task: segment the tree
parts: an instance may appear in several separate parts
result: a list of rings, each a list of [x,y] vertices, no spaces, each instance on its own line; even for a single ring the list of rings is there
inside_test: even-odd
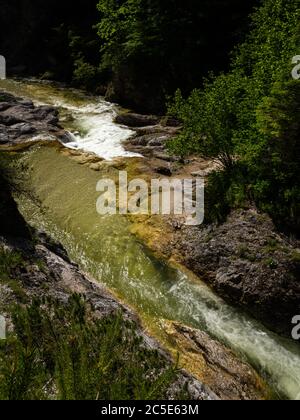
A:
[[[201,91],[194,90],[187,101],[184,100],[179,90],[175,96],[175,101],[169,105],[169,113],[179,119],[184,123],[184,130],[175,141],[171,142],[171,148],[175,152],[181,155],[188,153],[198,153],[207,157],[219,161],[225,169],[233,168],[234,160],[235,143],[234,141],[237,129],[237,117],[240,112],[240,97],[244,95],[245,91],[241,77],[236,73],[231,73],[227,75],[222,75],[210,81],[206,81],[204,89]]]
[[[292,80],[286,83],[275,83],[272,89],[269,97],[265,97],[257,111],[257,117],[258,127],[262,136],[265,140],[265,146],[256,165],[256,182],[254,185],[254,190],[255,198],[262,208],[270,213],[279,225],[287,225],[291,228],[300,230],[300,113],[300,83]]]
[[[275,221],[282,220],[286,226],[299,225],[299,150],[298,146],[299,92],[297,83],[291,79],[292,58],[300,52],[300,7],[294,0],[263,0],[261,5],[252,16],[251,30],[245,41],[234,51],[230,72],[211,79],[202,90],[197,90],[185,101],[178,92],[173,103],[169,107],[169,111],[183,122],[183,131],[170,147],[184,155],[194,151],[211,158],[219,157],[227,170],[235,162],[236,177],[225,183],[218,181],[218,185],[227,189],[219,194],[228,200],[226,208],[236,202],[235,190],[241,197],[241,190],[246,191],[245,197],[255,199],[257,205],[272,215]],[[226,170],[223,176],[229,176]]]
[[[140,111],[152,112],[165,111],[165,95],[174,93],[177,88],[181,88],[184,93],[189,93],[193,88],[202,86],[202,77],[207,75],[209,70],[224,70],[228,64],[228,53],[238,37],[236,33],[244,24],[244,18],[251,9],[256,0],[247,3],[247,7],[236,0],[190,0],[186,2],[182,0],[121,0],[117,1],[107,0],[100,0],[98,6],[100,13],[100,22],[98,26],[98,32],[102,42],[102,66],[111,71],[111,96],[114,100],[120,98],[122,102],[131,107],[138,107]]]

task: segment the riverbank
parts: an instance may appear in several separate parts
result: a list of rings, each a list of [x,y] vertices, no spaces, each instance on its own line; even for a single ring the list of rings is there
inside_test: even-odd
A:
[[[134,217],[135,230],[152,249],[165,257],[181,263],[207,282],[226,301],[242,308],[274,331],[290,338],[292,326],[291,322],[294,316],[300,312],[300,284],[299,280],[300,264],[300,241],[277,230],[270,217],[250,205],[249,208],[233,210],[225,222],[219,224],[206,224],[196,227],[185,226],[183,217],[155,217],[140,218],[140,224]],[[188,159],[183,160],[168,153],[167,143],[181,130],[176,123],[158,118],[123,113],[116,121],[126,123],[136,131],[137,135],[126,142],[128,150],[137,151],[147,157],[141,171],[146,178],[164,177],[170,180],[177,179],[202,177],[207,181],[208,175],[215,170],[223,170],[214,162],[193,156]],[[144,128],[138,128],[143,124]]]
[[[23,238],[19,229],[20,234],[13,239],[6,230],[7,238],[1,237],[0,248],[7,256],[12,255],[22,256],[18,264],[10,268],[10,275],[15,281],[1,284],[2,291],[1,310],[9,316],[6,310],[10,304],[29,302],[36,298],[50,298],[59,301],[63,306],[74,293],[81,294],[94,310],[95,316],[101,318],[110,316],[121,311],[124,320],[129,320],[138,326],[138,336],[142,339],[143,345],[150,350],[157,350],[168,364],[171,360],[171,356],[152,338],[144,332],[136,315],[127,307],[120,303],[98,283],[88,278],[78,270],[78,266],[72,263],[62,246],[54,242],[42,232],[36,234],[33,243],[29,238],[30,234]],[[202,361],[197,370],[200,374],[206,371],[208,367],[205,362],[205,353],[213,366],[214,375],[205,374],[212,390],[187,373],[182,371],[177,382],[172,389],[180,390],[188,386],[189,396],[194,399],[265,399],[268,395],[264,390],[265,385],[260,381],[259,377],[250,367],[239,360],[223,346],[205,335],[202,341]],[[24,116],[28,121],[28,115],[35,115],[35,119],[29,118],[36,134],[41,123],[39,120],[41,115],[33,105],[6,94],[2,94],[3,103],[10,104],[9,108],[3,105],[4,113],[10,108],[13,114],[16,106],[19,114]],[[8,122],[6,126],[9,131],[12,126],[14,138],[10,137],[4,146],[17,146],[32,140],[30,132],[26,138],[22,129],[24,122],[18,122],[10,126]],[[16,210],[12,213],[6,211],[6,221],[13,225],[14,220],[8,221],[18,216],[27,232],[31,231]],[[48,134],[43,126],[43,130],[40,134],[41,138],[48,139]],[[233,360],[237,369],[229,371],[227,364],[233,364]],[[47,114],[56,115],[55,110],[48,107]],[[69,151],[71,158],[78,157],[78,152]],[[51,134],[55,131],[56,122],[52,121]],[[184,365],[188,366],[188,361],[185,357]],[[59,138],[63,132],[59,127]],[[213,352],[213,348],[218,348],[218,352]],[[225,366],[221,364],[220,360],[225,361]],[[2,123],[7,122],[3,117]],[[12,206],[13,201],[9,200]]]
[[[7,323],[7,331],[14,332],[14,321],[10,315],[12,306],[19,305],[26,306],[38,299],[42,302],[52,301],[61,308],[67,307],[68,303],[74,295],[80,295],[89,311],[89,316],[96,320],[103,320],[121,316],[124,326],[128,323],[133,325],[132,339],[139,339],[138,353],[148,352],[149,361],[151,365],[150,357],[156,353],[161,366],[160,371],[155,370],[157,377],[164,374],[165,370],[169,369],[173,362],[170,356],[160,345],[157,341],[145,333],[136,315],[128,308],[119,302],[101,285],[90,279],[79,270],[77,265],[72,263],[62,247],[42,233],[38,233],[33,242],[22,238],[13,238],[5,239],[0,236],[1,281],[0,286],[1,290],[0,309],[5,316]],[[181,370],[174,374],[174,378],[170,380],[166,394],[160,394],[170,399],[178,398],[179,395],[183,395],[187,398],[198,400],[213,400],[217,399],[216,395],[200,382],[185,371]],[[8,261],[5,267],[5,273],[10,275],[5,278],[2,265],[3,260]],[[126,367],[127,359],[123,359],[124,367]],[[0,371],[6,367],[2,365]],[[52,399],[57,397],[48,395]]]
[[[127,169],[134,177],[140,175],[152,177],[154,169],[150,159],[139,158],[104,161],[96,156],[65,148],[55,142],[45,142],[32,147],[20,155],[20,163],[27,186],[37,198],[39,202],[31,203],[29,198],[18,197],[20,208],[31,224],[46,231],[63,243],[73,259],[97,280],[104,283],[118,297],[139,312],[149,332],[159,338],[175,357],[178,350],[182,357],[182,364],[222,399],[253,399],[268,398],[269,392],[262,391],[265,387],[252,369],[239,360],[242,353],[242,360],[247,360],[268,378],[272,378],[271,383],[280,389],[280,395],[289,395],[292,399],[297,389],[296,380],[293,376],[297,369],[297,356],[290,351],[287,345],[271,335],[242,314],[236,313],[196,279],[194,283],[181,272],[167,267],[164,260],[153,258],[148,250],[136,240],[136,235],[129,234],[137,225],[127,223],[125,218],[100,218],[95,211],[96,194],[95,185],[100,176],[116,176],[119,169]],[[156,242],[161,245],[162,231],[167,241],[166,226],[173,230],[173,225],[159,217],[152,228],[157,228],[157,236],[153,235],[150,220],[139,221],[138,225]],[[183,337],[189,327],[210,333],[202,336],[201,348],[189,338]],[[219,340],[234,350],[232,355],[238,368],[233,368],[231,360],[224,344],[219,347]],[[167,326],[170,320],[175,320],[183,327],[182,337],[178,335],[178,327]],[[291,366],[286,365],[288,359]],[[158,331],[155,325],[160,326]]]

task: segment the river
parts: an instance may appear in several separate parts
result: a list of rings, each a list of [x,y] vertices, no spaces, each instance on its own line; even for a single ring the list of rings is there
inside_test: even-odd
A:
[[[40,203],[25,197],[19,197],[20,209],[29,223],[46,231],[63,244],[71,256],[84,270],[103,283],[127,304],[134,308],[145,322],[158,326],[162,324],[161,320],[174,320],[196,328],[202,329],[228,346],[237,354],[256,368],[281,398],[300,399],[300,350],[299,345],[276,335],[248,316],[224,302],[201,281],[185,270],[158,259],[131,233],[130,222],[123,216],[99,216],[96,211],[96,185],[100,175],[85,165],[80,165],[57,147],[47,147],[39,145],[22,154],[21,161],[25,172],[30,175],[27,182]],[[106,159],[111,159],[122,156],[126,159],[134,159],[136,155],[128,154],[121,143],[132,134],[131,130],[115,125],[113,119],[116,107],[100,98],[85,96],[82,92],[52,86],[46,83],[7,80],[0,82],[0,88],[32,100],[37,104],[48,104],[56,106],[60,112],[61,125],[71,132],[74,141],[67,147],[93,152]]]

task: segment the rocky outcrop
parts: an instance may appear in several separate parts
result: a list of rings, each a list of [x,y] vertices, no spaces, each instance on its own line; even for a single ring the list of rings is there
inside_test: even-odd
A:
[[[21,144],[25,142],[36,140],[58,140],[65,143],[71,141],[69,135],[60,127],[59,123],[58,112],[54,107],[44,106],[35,107],[31,101],[21,99],[0,91],[0,146],[11,146]]]
[[[169,167],[171,163],[181,161],[180,157],[174,156],[169,153],[167,146],[168,141],[176,135],[180,129],[178,122],[169,118],[136,114],[128,112],[124,112],[118,114],[115,120],[116,123],[125,125],[134,129],[136,134],[126,141],[124,145],[126,150],[132,152],[140,154],[145,157],[152,159],[151,164],[158,168],[157,172],[163,175],[171,176],[171,172]]]
[[[193,329],[178,323],[170,322],[165,326],[166,334],[175,342],[183,361],[188,360],[189,364],[193,363],[194,367],[198,374],[220,399],[225,400],[258,400],[270,397],[264,383],[254,370],[254,369],[247,364],[240,361],[232,352],[219,342],[213,339],[203,331]]]
[[[255,209],[234,211],[225,223],[218,226],[200,227],[193,228],[184,226],[178,230],[172,245],[179,251],[185,265],[209,283],[217,293],[231,303],[241,307],[274,331],[291,337],[291,320],[295,315],[300,313],[300,255],[299,242],[294,241],[283,235],[278,233],[274,225],[268,216],[258,213]]]
[[[159,124],[161,118],[157,116],[149,115],[144,115],[128,112],[119,112],[115,119],[115,123],[125,125],[132,128],[141,127],[152,126],[158,124]]]

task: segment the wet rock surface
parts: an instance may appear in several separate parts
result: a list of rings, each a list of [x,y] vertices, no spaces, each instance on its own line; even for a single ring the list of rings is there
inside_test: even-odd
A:
[[[0,91],[0,146],[11,146],[34,140],[59,140],[65,143],[70,141],[69,135],[62,128],[59,124],[58,112],[55,108],[48,106],[43,106],[35,107],[33,102],[14,97],[13,95]]]
[[[171,163],[180,161],[180,157],[173,156],[168,152],[167,145],[168,141],[177,134],[180,129],[178,123],[169,119],[156,116],[151,116],[129,113],[131,112],[125,112],[118,115],[115,119],[116,123],[135,129],[136,134],[127,141],[125,143],[125,149],[128,151],[140,154],[145,157],[157,159],[161,161],[163,166]]]
[[[136,135],[128,140],[125,144],[126,150],[137,153],[141,154],[148,158],[157,158],[163,161],[168,162],[173,162],[180,161],[180,157],[173,156],[169,153],[167,148],[167,144],[170,139],[176,135],[177,129],[169,127],[165,127],[158,125],[158,126],[140,129],[136,129]]]

